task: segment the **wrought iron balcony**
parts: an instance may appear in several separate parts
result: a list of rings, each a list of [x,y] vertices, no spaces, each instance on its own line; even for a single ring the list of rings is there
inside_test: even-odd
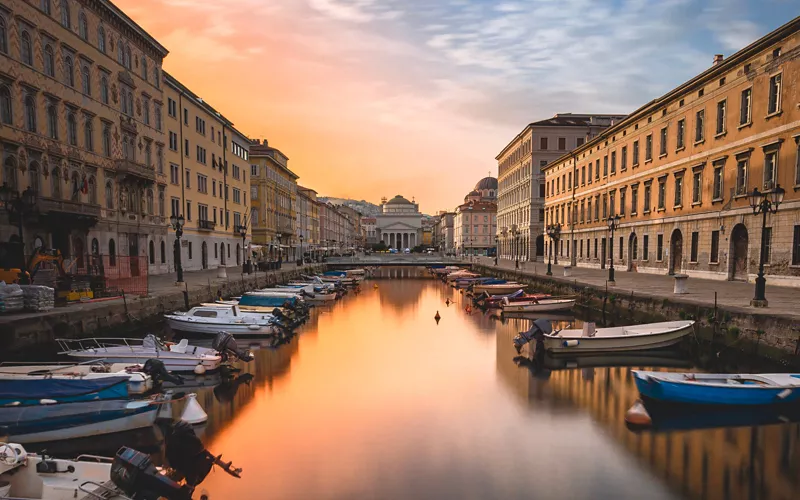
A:
[[[214,231],[216,224],[216,222],[209,220],[200,219],[197,223],[197,229],[200,230]]]
[[[155,169],[141,164],[139,164],[134,161],[126,159],[117,159],[115,162],[115,167],[118,173],[123,174],[131,175],[148,181],[155,182],[156,178],[156,174]]]
[[[67,200],[44,197],[40,197],[37,201],[37,207],[40,213],[60,213],[87,216],[99,218],[101,210],[100,205],[86,203],[78,201]]]

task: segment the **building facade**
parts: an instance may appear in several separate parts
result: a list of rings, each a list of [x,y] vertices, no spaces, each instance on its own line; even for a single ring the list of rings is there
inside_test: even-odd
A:
[[[541,260],[544,253],[544,222],[544,179],[542,168],[568,151],[580,146],[604,129],[624,117],[624,115],[613,115],[571,114],[557,114],[552,118],[530,123],[504,148],[496,158],[498,165],[498,240],[500,258],[514,259],[518,254],[521,260]]]
[[[297,175],[288,168],[288,158],[279,150],[270,146],[265,138],[262,142],[255,140],[250,144],[251,186],[251,195],[256,193],[257,199],[252,201],[254,210],[257,214],[258,224],[253,226],[253,241],[257,244],[269,248],[269,257],[273,259],[294,260],[299,259],[299,235],[297,231]]]
[[[762,230],[765,238],[766,276],[771,284],[800,285],[800,146],[800,89],[794,84],[800,76],[800,18],[795,19],[727,58],[716,56],[712,67],[663,96],[653,100],[579,148],[551,163],[546,169],[546,223],[561,226],[561,239],[553,244],[554,253],[580,266],[605,267],[613,260],[616,269],[634,272],[675,273],[725,280],[752,280],[759,268]],[[780,185],[786,193],[777,213],[769,215],[765,227],[761,215],[755,216],[746,196],[755,189],[768,192]],[[607,220],[619,215],[619,226],[611,240]]]
[[[169,204],[167,217],[183,215],[185,223],[180,244],[181,264],[184,270],[206,269],[229,265],[240,265],[245,257],[251,233],[247,218],[249,214],[248,203],[249,188],[248,173],[249,139],[235,129],[230,121],[168,73],[164,72],[164,95],[167,112],[165,120],[167,139],[165,168],[159,172],[159,179],[166,181],[166,198]],[[174,228],[171,228],[168,258],[169,270],[175,270],[177,241]],[[244,246],[240,227],[246,227]],[[164,194],[159,186],[159,205]]]
[[[433,245],[438,251],[449,255],[454,253],[454,222],[455,212],[440,211],[436,218],[433,229]]]
[[[362,217],[361,224],[365,240],[365,245],[368,246],[373,245],[378,243],[376,228],[376,218],[369,216],[367,217]]]
[[[322,249],[325,255],[340,255],[346,251],[346,229],[348,222],[346,217],[343,213],[339,211],[339,207],[329,202],[325,203],[319,202],[320,224],[320,230]]]
[[[317,201],[317,192],[312,189],[303,187],[298,185],[298,213],[297,227],[300,236],[302,236],[301,243],[302,248],[300,252],[306,258],[315,259],[318,255],[320,244],[320,232],[319,207]]]
[[[0,6],[0,159],[2,183],[15,194],[28,189],[35,194],[36,205],[23,219],[23,242],[3,210],[0,221],[0,243],[14,246],[12,254],[19,255],[19,245],[28,256],[38,247],[54,248],[76,263],[76,272],[86,266],[85,255],[106,256],[106,266],[130,265],[129,274],[143,274],[145,265],[152,274],[166,270],[164,247],[167,235],[162,198],[158,198],[165,184],[157,174],[163,168],[165,139],[162,111],[161,64],[168,51],[108,0],[87,1],[42,2],[38,1],[8,1]],[[135,256],[128,264],[119,261],[118,256]]]
[[[453,220],[454,245],[456,253],[460,255],[491,255],[495,249],[497,234],[497,193],[498,183],[496,178],[486,177],[478,182],[473,190],[465,196],[464,203],[456,208]]]
[[[390,200],[382,199],[381,212],[376,218],[376,230],[378,240],[384,242],[388,247],[402,251],[407,248],[412,248],[421,243],[421,235],[422,215],[419,211],[419,206],[414,202],[407,200],[399,194]]]

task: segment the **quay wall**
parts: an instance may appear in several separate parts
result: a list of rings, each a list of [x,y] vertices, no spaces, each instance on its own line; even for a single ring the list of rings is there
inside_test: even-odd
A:
[[[147,297],[128,297],[109,301],[71,305],[54,309],[43,313],[3,316],[0,325],[0,348],[4,360],[13,360],[14,354],[40,346],[53,346],[56,338],[122,337],[131,332],[140,332],[148,326],[157,326],[162,320],[163,314],[179,310],[185,310],[184,288],[177,286],[173,289],[162,290]],[[188,305],[192,307],[201,303],[215,301],[220,295],[226,298],[278,283],[285,283],[302,274],[319,272],[324,269],[323,264],[298,270],[284,270],[256,273],[249,275],[230,275],[226,281],[211,280],[205,285],[195,284],[188,287]]]
[[[586,284],[570,278],[522,273],[515,270],[501,269],[473,263],[473,269],[480,273],[531,285],[534,290],[555,295],[573,295],[577,297],[577,305],[601,316],[606,324],[628,324],[689,319],[695,320],[698,336],[707,340],[742,346],[755,344],[761,355],[795,363],[800,359],[800,324],[793,318],[771,314],[753,314],[745,308],[717,305],[712,302],[706,303],[684,300],[678,296],[655,296],[640,292],[627,292]]]

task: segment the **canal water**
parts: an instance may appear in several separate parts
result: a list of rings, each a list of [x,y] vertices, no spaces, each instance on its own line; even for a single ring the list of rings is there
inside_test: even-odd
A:
[[[679,499],[792,499],[800,494],[800,423],[638,433],[627,430],[622,417],[638,395],[629,374],[633,366],[653,366],[690,370],[697,354],[565,363],[554,359],[538,364],[519,358],[512,345],[512,336],[528,327],[529,319],[502,320],[478,311],[466,312],[467,298],[418,269],[383,269],[376,278],[363,282],[361,294],[350,294],[330,307],[318,308],[293,342],[276,349],[252,343],[256,358],[233,380],[221,385],[211,375],[194,381],[198,399],[209,415],[209,422],[198,430],[210,451],[244,469],[241,480],[217,470],[199,487],[217,499],[538,499]],[[151,444],[157,457],[160,438],[149,431],[121,438],[131,444]],[[83,451],[100,452],[96,440]],[[580,320],[556,318],[567,323]]]

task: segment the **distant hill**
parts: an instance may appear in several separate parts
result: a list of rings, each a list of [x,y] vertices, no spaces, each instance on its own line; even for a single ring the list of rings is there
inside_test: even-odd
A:
[[[358,200],[338,198],[334,197],[318,196],[318,200],[324,202],[328,202],[334,205],[342,205],[350,207],[365,216],[373,216],[379,214],[381,210],[379,206],[364,200]]]

